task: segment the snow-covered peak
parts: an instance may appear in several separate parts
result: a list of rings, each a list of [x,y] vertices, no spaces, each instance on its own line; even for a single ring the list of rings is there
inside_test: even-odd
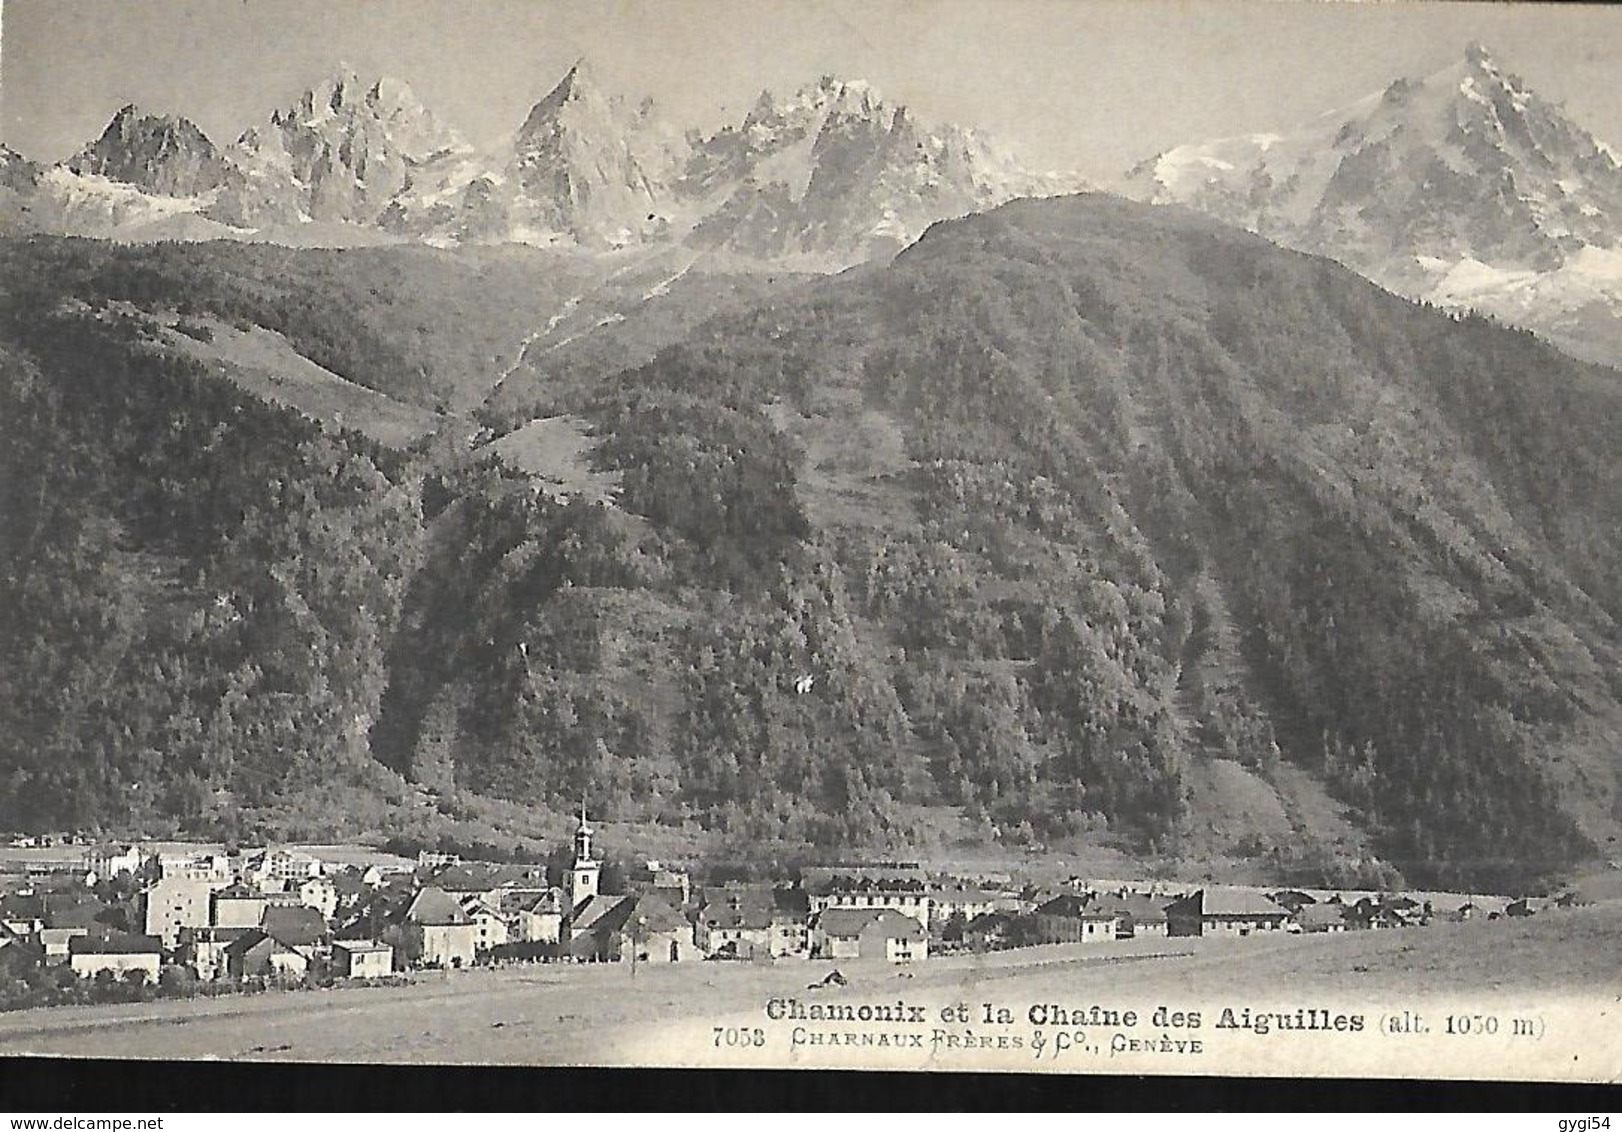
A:
[[[924,123],[905,107],[888,103],[876,87],[864,80],[825,75],[786,96],[764,91],[740,124],[698,140],[678,189],[705,215],[694,237],[701,243],[763,257],[794,253],[849,263],[881,248],[895,248],[917,237],[931,222],[1002,203],[1014,197],[1080,189],[1079,178],[1052,178],[1031,172],[1012,156],[976,132],[956,125]]]
[[[243,132],[232,153],[247,175],[244,190],[222,205],[238,221],[264,216],[373,224],[397,196],[470,155],[468,143],[425,108],[407,83],[391,76],[364,76],[349,64],[340,63],[330,74],[270,116],[268,122]]]
[[[1188,204],[1286,243],[1350,255],[1357,246],[1372,260],[1396,253],[1537,267],[1555,263],[1582,245],[1613,245],[1622,233],[1622,181],[1617,164],[1594,138],[1502,65],[1485,47],[1473,43],[1456,63],[1424,77],[1399,80],[1381,92],[1263,145],[1255,137],[1222,139],[1169,149],[1127,174],[1128,195]]]
[[[427,110],[407,83],[340,64],[219,151],[188,122],[143,127],[149,119],[132,106],[115,118],[108,149],[122,153],[130,140],[156,135],[160,143],[132,147],[141,152],[213,155],[219,164],[212,177],[181,163],[177,175],[152,176],[166,161],[143,160],[127,171],[104,155],[84,165],[87,179],[143,175],[140,191],[187,203],[209,221],[264,231],[316,222],[352,224],[439,243],[501,239],[605,247],[690,237],[762,259],[785,255],[842,265],[914,239],[929,223],[1022,196],[1076,190],[1080,179],[1036,174],[974,129],[924,122],[864,80],[827,74],[788,93],[764,92],[739,123],[711,134],[679,132],[662,119],[651,99],[636,100],[607,87],[581,59],[547,87],[509,138],[488,152],[477,152]],[[98,181],[81,179],[60,188],[78,200],[113,200]],[[158,202],[146,210],[166,215],[178,205]]]
[[[354,67],[346,62],[340,62],[328,76],[306,91],[296,105],[296,109],[308,122],[320,121],[340,113],[347,109],[352,111],[366,99],[367,87]]]
[[[871,83],[861,79],[849,80],[825,74],[814,87],[801,92],[801,99],[833,113],[855,116],[871,116],[883,113],[886,108],[882,95]]]
[[[381,112],[392,114],[403,112],[423,112],[424,108],[409,84],[402,80],[388,76],[380,76],[367,92],[367,102]]]
[[[1234,137],[1180,146],[1157,155],[1129,172],[1122,186],[1129,196],[1190,206],[1290,246],[1332,256],[1396,291],[1446,302],[1468,301],[1564,333],[1563,315],[1538,322],[1537,303],[1555,307],[1586,292],[1575,286],[1532,285],[1528,280],[1587,278],[1570,267],[1622,246],[1622,166],[1603,143],[1537,93],[1486,47],[1472,43],[1452,64],[1424,76],[1398,79],[1384,90],[1271,139]]]
[[[824,75],[815,82],[803,86],[785,99],[768,90],[762,93],[742,125],[743,131],[768,139],[782,133],[819,128],[829,117],[837,116],[889,121],[894,113],[874,86],[865,80],[848,80],[832,75]]]

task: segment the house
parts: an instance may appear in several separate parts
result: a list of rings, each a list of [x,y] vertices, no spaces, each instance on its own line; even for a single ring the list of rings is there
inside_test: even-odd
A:
[[[237,878],[243,883],[266,893],[282,892],[296,889],[304,880],[323,875],[325,869],[320,859],[304,851],[267,847],[243,852]]]
[[[211,927],[212,897],[217,885],[210,879],[181,876],[165,876],[147,886],[141,894],[141,917],[145,934],[160,937],[165,947],[175,947],[184,928]]]
[[[673,906],[678,907],[686,905],[691,902],[691,882],[687,872],[666,866],[657,861],[647,861],[644,883],[655,890],[668,894],[668,902]]]
[[[777,899],[770,885],[728,885],[705,890],[695,922],[695,944],[703,954],[711,958],[746,959],[772,956],[773,926]]]
[[[880,910],[829,908],[814,914],[810,926],[811,954],[813,958],[832,959],[854,959],[860,956],[861,931],[872,920],[881,915]]]
[[[1041,943],[1084,943],[1105,942],[1116,938],[1121,916],[1118,912],[1097,910],[1087,897],[1073,893],[1061,893],[1036,908],[1034,915],[1037,938]]]
[[[807,955],[810,949],[809,930],[810,911],[808,897],[804,890],[797,888],[774,888],[769,941],[769,953],[772,957],[801,956]]]
[[[483,952],[505,944],[509,941],[508,925],[499,908],[498,898],[474,894],[461,897],[459,904],[475,928],[475,951]]]
[[[446,866],[430,874],[427,883],[448,893],[459,901],[466,896],[497,898],[502,885],[495,875],[495,866],[477,862],[457,863]]]
[[[804,889],[760,883],[736,883],[702,890],[694,920],[695,943],[704,955],[719,958],[760,959],[807,955],[809,948],[809,898]]]
[[[1169,925],[1164,898],[1124,890],[1102,895],[1093,902],[1092,911],[1115,914],[1118,918],[1115,934],[1116,939],[1152,937],[1163,938],[1168,935]]]
[[[928,953],[928,933],[914,918],[887,908],[869,909],[830,908],[817,914],[811,925],[810,937],[813,957],[825,958],[875,959],[898,963],[925,959]]]
[[[110,971],[122,979],[131,970],[144,970],[152,982],[156,982],[162,960],[163,941],[154,936],[113,931],[73,938],[69,942],[69,964],[74,973],[82,977],[93,977],[102,971]]]
[[[226,971],[232,978],[263,977],[290,980],[302,978],[308,971],[309,959],[305,954],[281,942],[264,929],[248,929],[225,947]]]
[[[1282,890],[1269,895],[1273,902],[1293,913],[1299,913],[1303,907],[1319,903],[1317,898],[1308,893],[1297,890]]]
[[[281,945],[297,952],[309,960],[325,952],[330,938],[329,926],[316,910],[302,905],[268,906],[258,927]]]
[[[239,883],[212,893],[211,917],[209,926],[220,928],[246,928],[257,927],[263,918],[268,902],[268,898],[257,889]]]
[[[0,897],[0,925],[16,935],[24,937],[32,936],[44,926],[45,906],[44,896],[33,894],[8,893]]]
[[[1347,926],[1344,906],[1334,903],[1315,903],[1303,906],[1296,914],[1293,921],[1295,929],[1302,933],[1318,933],[1341,932],[1346,930]]]
[[[157,879],[169,878],[206,881],[216,888],[227,886],[232,883],[233,871],[230,858],[223,853],[185,853],[177,854],[161,852],[149,859],[149,867],[155,870]]]
[[[369,887],[360,871],[349,869],[329,874],[327,878],[333,886],[334,910],[327,917],[331,919],[356,907],[362,900]]]
[[[974,951],[1004,950],[1011,945],[1015,916],[1009,912],[994,911],[974,917],[964,926],[962,938],[964,946]]]
[[[692,925],[665,899],[647,896],[632,897],[634,905],[621,930],[619,949],[623,955],[634,955],[637,962],[652,963],[671,963],[691,960],[696,957]]]
[[[332,948],[335,974],[340,977],[351,978],[376,978],[385,977],[393,973],[393,949],[387,944],[369,940],[348,940],[335,942]]]
[[[121,873],[127,873],[133,876],[141,874],[143,861],[141,852],[137,846],[126,844],[111,844],[92,847],[82,855],[82,868],[88,874],[93,874],[95,879],[90,882],[113,879]]]
[[[1288,911],[1263,894],[1237,889],[1206,890],[1202,889],[1172,902],[1165,907],[1169,936],[1199,936],[1220,935],[1243,936],[1282,929],[1292,916]]]
[[[338,904],[337,890],[333,880],[325,876],[307,877],[289,888],[296,893],[298,900],[304,905],[318,912],[323,919],[330,919],[335,915]]]
[[[426,965],[453,968],[470,967],[476,955],[477,928],[458,902],[446,891],[435,886],[428,886],[419,890],[404,909],[403,919],[420,947],[421,962]]]
[[[469,896],[481,897],[492,909],[498,907],[504,894],[513,893],[538,895],[549,889],[543,866],[507,865],[470,862],[450,865],[433,874],[427,883],[444,890],[460,900]]]
[[[200,980],[213,981],[227,977],[229,973],[226,951],[231,943],[255,928],[245,927],[212,927],[184,930],[175,952],[177,961],[191,968]]]
[[[537,895],[517,892],[507,892],[502,894],[502,912],[509,926],[508,942],[547,944],[557,944],[561,937],[563,920],[562,891],[554,887]]]
[[[1395,909],[1385,902],[1369,897],[1362,897],[1354,904],[1344,908],[1345,921],[1348,928],[1358,930],[1381,930],[1408,926],[1409,918],[1407,914]]]
[[[14,935],[0,926],[0,980],[9,979],[26,980],[32,972],[46,964],[47,958],[42,948],[29,940]]]
[[[68,961],[70,954],[70,940],[92,934],[89,927],[78,927],[42,928],[31,938],[40,951],[43,962],[50,965],[59,965]]]
[[[410,886],[410,878],[406,877],[403,882],[365,889],[355,905],[339,914],[339,937],[353,939],[381,939],[392,930],[403,933],[409,922],[406,913],[417,892]],[[388,940],[396,945],[397,954],[402,951],[399,942]],[[402,954],[400,959],[415,958],[414,952],[409,956]]]
[[[114,908],[92,897],[53,894],[41,897],[42,913],[40,927],[32,939],[42,950],[46,964],[60,964],[69,960],[69,941],[77,937],[104,932],[114,925]]]

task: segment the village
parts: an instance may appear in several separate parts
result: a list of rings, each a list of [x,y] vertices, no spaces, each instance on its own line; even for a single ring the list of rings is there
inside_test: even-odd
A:
[[[1280,890],[1071,878],[1060,884],[1038,885],[1011,874],[930,872],[918,865],[869,863],[805,868],[793,881],[695,884],[686,870],[648,861],[608,892],[592,826],[582,811],[562,883],[549,883],[546,865],[496,864],[423,852],[415,863],[344,865],[298,849],[268,847],[231,853],[122,844],[86,846],[76,866],[0,874],[0,1009],[334,985],[391,984],[465,969],[535,963],[623,963],[632,966],[702,961],[764,963],[812,960],[902,965],[926,962],[932,956],[1059,944],[1108,945],[1130,939],[1413,929],[1435,922],[1522,917],[1583,901],[1574,891],[1541,900],[1482,896]]]

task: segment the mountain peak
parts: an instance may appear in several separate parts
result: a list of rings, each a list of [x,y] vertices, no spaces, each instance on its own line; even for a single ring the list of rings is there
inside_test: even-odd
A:
[[[359,85],[360,77],[358,69],[348,61],[340,59],[334,65],[329,74],[327,82],[338,87],[348,87]]]
[[[381,109],[390,110],[406,109],[413,111],[423,110],[422,105],[410,85],[402,80],[386,75],[377,78],[368,89],[367,96],[368,103]]]
[[[178,131],[201,131],[188,119],[178,115],[148,113],[134,102],[123,104],[112,116],[103,132],[124,133],[137,127],[149,130]]]
[[[1485,45],[1479,41],[1472,41],[1465,47],[1464,58],[1468,65],[1486,70],[1497,71],[1497,65],[1493,55]]]
[[[365,84],[356,68],[346,61],[339,61],[325,77],[305,92],[299,103],[299,110],[308,118],[320,118],[346,110],[353,111],[366,101],[368,94],[377,84]]]
[[[599,89],[593,69],[585,57],[579,57],[575,61],[549,94],[547,100],[569,101],[596,95]]]
[[[193,196],[213,190],[228,180],[229,164],[202,130],[187,118],[175,115],[152,115],[144,113],[135,103],[122,105],[99,136],[66,163],[73,173],[103,176],[167,196]]]
[[[817,102],[825,104],[830,108],[846,113],[869,113],[881,107],[884,101],[879,91],[868,81],[860,79],[848,79],[826,73],[811,87],[802,92],[802,98],[808,91]]]

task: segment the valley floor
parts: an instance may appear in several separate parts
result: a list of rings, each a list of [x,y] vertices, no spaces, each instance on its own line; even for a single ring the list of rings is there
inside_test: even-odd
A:
[[[940,957],[909,968],[839,961],[848,986],[810,990],[837,964],[801,960],[765,965],[722,963],[510,967],[430,977],[406,987],[276,993],[255,997],[25,1011],[0,1017],[0,1055],[334,1062],[820,1066],[1165,1073],[1257,1073],[1622,1080],[1622,1036],[1612,1020],[1622,1001],[1621,902],[1520,920],[1433,925],[1426,929],[1220,939],[1153,939]],[[1174,1024],[1170,1012],[1200,1013],[1200,1025]],[[870,1007],[914,1007],[892,1021]],[[851,1016],[847,1021],[819,1020],[813,1007]],[[1010,1013],[988,1023],[984,1004]]]

